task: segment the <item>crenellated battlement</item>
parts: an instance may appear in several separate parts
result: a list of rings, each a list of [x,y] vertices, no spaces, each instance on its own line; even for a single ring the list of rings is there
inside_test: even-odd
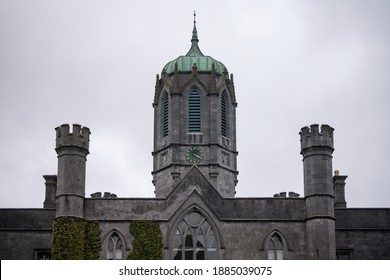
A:
[[[90,129],[86,127],[82,127],[81,125],[77,124],[73,124],[72,132],[70,132],[70,128],[69,124],[64,124],[54,129],[56,130],[56,149],[63,147],[68,147],[73,146],[77,147],[82,148],[88,151],[89,149],[89,141]]]
[[[319,129],[319,125],[317,124],[313,124],[309,127],[303,127],[300,132],[301,150],[302,150],[313,147],[328,147],[332,149],[334,149],[334,144],[333,133],[334,129],[328,125],[325,124],[321,125],[321,130]]]

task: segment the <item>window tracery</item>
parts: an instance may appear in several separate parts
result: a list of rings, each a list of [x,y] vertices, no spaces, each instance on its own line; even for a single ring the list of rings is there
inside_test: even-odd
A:
[[[195,209],[185,216],[177,228],[173,239],[172,254],[174,260],[210,260],[217,259],[217,238],[213,229],[205,216],[197,210]]]
[[[117,232],[113,232],[110,237],[108,242],[107,259],[110,260],[119,260],[123,259],[123,254],[124,246],[123,242],[121,238],[118,234]]]
[[[270,239],[268,243],[268,260],[283,260],[283,243],[281,238],[279,234],[278,233],[274,233]]]

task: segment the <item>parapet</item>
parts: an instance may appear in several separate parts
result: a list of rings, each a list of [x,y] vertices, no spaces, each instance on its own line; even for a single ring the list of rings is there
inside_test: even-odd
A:
[[[301,150],[302,150],[313,147],[327,147],[332,149],[333,150],[334,149],[334,145],[333,134],[334,129],[328,125],[325,124],[321,125],[321,131],[319,130],[319,126],[318,124],[314,124],[309,127],[303,127],[300,132]]]
[[[63,147],[77,147],[82,148],[88,151],[89,149],[89,141],[90,129],[86,127],[82,127],[78,124],[73,124],[73,129],[70,133],[70,128],[68,124],[64,124],[54,129],[56,130],[56,149]]]
[[[281,192],[273,195],[274,198],[299,198],[300,194],[293,192],[288,192],[288,196],[287,197],[287,192]]]
[[[113,193],[108,192],[104,192],[103,197],[101,192],[96,192],[91,194],[91,198],[117,198],[117,195]]]

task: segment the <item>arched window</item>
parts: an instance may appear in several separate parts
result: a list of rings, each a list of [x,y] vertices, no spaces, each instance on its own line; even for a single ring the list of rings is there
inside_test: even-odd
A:
[[[195,89],[192,89],[189,95],[188,110],[188,132],[201,132],[201,96],[197,89],[193,88]]]
[[[221,96],[221,132],[222,136],[227,137],[228,137],[229,129],[228,131],[229,127],[228,116],[229,118],[228,109],[228,102],[227,97],[225,92],[223,92],[223,94]]]
[[[169,98],[167,93],[165,93],[163,99],[163,137],[167,136],[169,131]]]
[[[278,233],[274,233],[269,241],[268,246],[268,259],[271,260],[283,260],[283,245],[282,240],[279,234]]]
[[[174,260],[212,260],[217,259],[217,238],[212,227],[203,214],[196,210],[193,210],[187,214],[177,228],[173,238],[172,255]]]
[[[111,234],[111,235],[108,242],[107,259],[110,260],[119,260],[123,259],[123,255],[124,245],[122,240],[118,234],[118,233],[115,232]]]

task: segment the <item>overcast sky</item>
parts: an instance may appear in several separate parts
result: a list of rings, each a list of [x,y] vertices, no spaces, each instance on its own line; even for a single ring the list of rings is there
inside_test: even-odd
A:
[[[87,164],[87,195],[99,191],[115,192],[119,197],[153,197],[152,168],[153,99],[156,74],[160,74],[164,65],[190,49],[193,21],[193,10],[197,11],[199,45],[203,53],[223,62],[234,77],[238,104],[237,113],[238,165],[239,172],[237,191],[239,197],[269,197],[280,191],[294,191],[303,194],[303,172],[298,131],[303,127],[315,123],[326,123],[335,128],[335,149],[332,167],[347,176],[346,196],[348,207],[390,207],[390,109],[390,1],[258,1],[68,1],[34,1],[0,0],[0,207],[41,208],[44,200],[44,174],[57,174],[54,127],[66,123],[78,123],[91,129],[90,153]]]

